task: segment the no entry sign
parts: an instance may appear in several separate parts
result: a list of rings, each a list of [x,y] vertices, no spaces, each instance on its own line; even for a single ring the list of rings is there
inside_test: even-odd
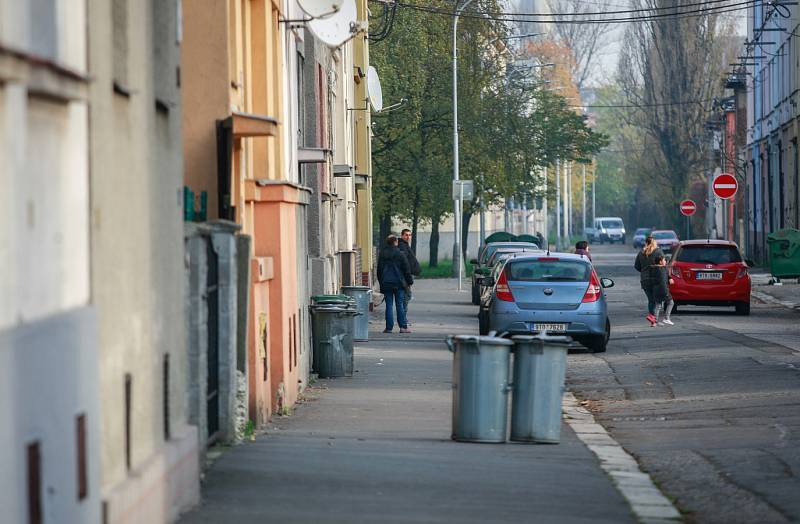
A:
[[[735,177],[728,173],[721,173],[714,178],[712,186],[715,195],[722,199],[730,199],[736,194],[738,187],[738,183]]]
[[[680,203],[680,212],[685,216],[691,216],[695,214],[697,207],[695,202],[691,199],[687,199]]]

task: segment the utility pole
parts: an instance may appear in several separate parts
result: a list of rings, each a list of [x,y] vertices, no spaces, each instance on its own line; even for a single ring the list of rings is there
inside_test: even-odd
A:
[[[463,6],[456,8],[453,20],[452,51],[452,82],[453,104],[453,181],[459,181],[459,148],[458,125],[457,59],[457,26],[460,15],[474,0],[467,0]],[[455,236],[453,252],[453,264],[457,267],[456,274],[458,281],[457,287],[458,291],[462,291],[462,274],[463,266],[461,252],[461,200],[456,199],[454,203],[454,232]]]
[[[582,229],[581,234],[584,235],[586,227],[586,165],[582,163]]]
[[[568,182],[568,177],[569,163],[565,163],[562,167],[562,172],[563,180],[562,184],[563,192],[563,197],[562,207],[564,216],[562,222],[562,249],[569,241],[569,235],[568,230],[569,216],[568,195],[569,191]]]
[[[594,212],[595,196],[597,193],[596,189],[595,182],[597,182],[597,166],[592,163],[593,168],[592,171],[592,227],[594,227],[594,220],[597,216]]]
[[[547,193],[547,168],[545,165],[544,170],[544,196],[542,199],[543,231],[545,246],[539,246],[543,249],[549,249],[549,231],[548,216]]]
[[[560,181],[561,173],[560,160],[556,159],[556,171],[555,175],[556,185],[556,225],[556,250],[559,250],[562,244],[561,237],[562,239],[561,228],[561,185]]]

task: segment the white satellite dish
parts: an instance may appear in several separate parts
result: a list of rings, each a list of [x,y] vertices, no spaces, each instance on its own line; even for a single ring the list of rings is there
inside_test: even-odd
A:
[[[307,15],[313,19],[320,18],[326,18],[334,15],[341,10],[344,0],[297,0],[300,7]]]
[[[313,19],[308,22],[308,27],[314,34],[318,38],[328,46],[334,48],[338,47],[353,37],[353,30],[357,17],[355,0],[342,0],[342,5],[338,12],[330,16],[326,17]]]
[[[367,92],[370,104],[375,112],[380,112],[383,107],[382,89],[378,74],[376,70],[373,66],[369,66],[367,76]]]

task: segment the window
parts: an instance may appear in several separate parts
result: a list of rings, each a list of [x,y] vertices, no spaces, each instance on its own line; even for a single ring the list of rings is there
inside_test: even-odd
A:
[[[127,63],[128,51],[128,0],[112,0],[113,62],[113,73],[114,89],[118,94],[129,95]]]
[[[570,281],[588,282],[591,271],[591,266],[584,262],[576,260],[544,259],[534,259],[512,262],[507,265],[507,277],[509,281],[547,282]]]
[[[125,374],[124,383],[124,440],[125,460],[126,468],[130,471],[132,462],[131,457],[132,453],[131,446],[131,438],[132,422],[131,418],[132,398],[132,377],[129,373]]]
[[[675,232],[671,231],[659,231],[661,232],[656,232],[652,235],[654,239],[658,240],[661,239],[677,239],[677,236]]]
[[[42,501],[41,457],[39,441],[34,441],[27,445],[27,483],[29,524],[42,524],[43,520]]]
[[[170,394],[170,356],[167,352],[163,358],[162,385],[163,418],[164,440],[168,440],[171,438],[170,417],[170,404],[169,400]]]
[[[734,246],[706,244],[708,245],[684,245],[675,256],[676,262],[681,262],[703,264],[714,264],[737,263],[743,261],[739,252]]]
[[[304,70],[305,66],[303,54],[298,51],[297,54],[297,93],[298,123],[297,127],[298,137],[298,146],[305,146],[305,121],[306,115],[305,92]]]
[[[30,25],[31,51],[36,54],[54,60],[58,60],[58,29],[56,21],[57,12],[55,0],[28,0],[30,4]]]
[[[88,471],[87,467],[86,418],[86,414],[82,414],[76,417],[76,448],[77,470],[77,497],[79,501],[85,499],[88,495]]]

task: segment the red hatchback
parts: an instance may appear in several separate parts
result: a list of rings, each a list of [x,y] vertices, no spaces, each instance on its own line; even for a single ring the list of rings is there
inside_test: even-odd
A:
[[[737,245],[733,242],[722,240],[694,240],[681,242],[675,251],[670,264],[670,276],[674,283],[669,286],[676,307],[683,304],[719,306],[735,306],[737,314],[746,315],[750,314],[750,302],[751,282],[748,272],[748,265],[743,259]]]

